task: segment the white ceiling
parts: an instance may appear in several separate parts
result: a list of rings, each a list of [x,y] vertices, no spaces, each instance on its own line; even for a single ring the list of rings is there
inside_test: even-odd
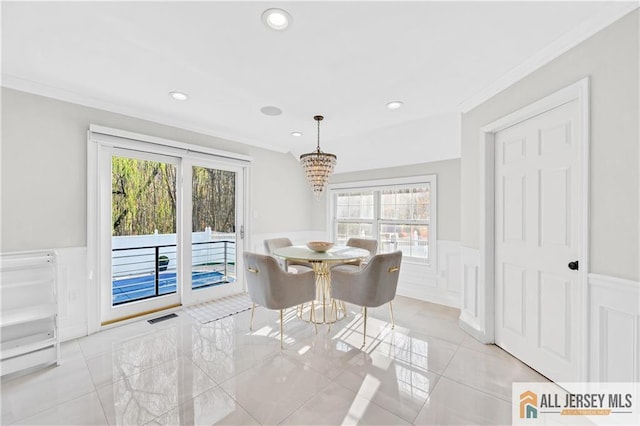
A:
[[[316,113],[326,116],[321,125],[321,148],[338,155],[338,172],[454,158],[460,155],[459,114],[637,6],[637,2],[294,2],[74,2],[64,3],[2,2],[2,85],[126,114],[296,155],[316,148]],[[270,7],[282,7],[293,16],[293,24],[285,32],[276,32],[263,26],[261,12]],[[259,110],[264,106],[277,106],[284,112],[279,117],[265,116]],[[190,94],[187,102],[176,102],[167,95],[174,89]],[[399,110],[387,110],[384,103],[400,99],[406,104]],[[300,139],[290,136],[292,130],[305,133]]]

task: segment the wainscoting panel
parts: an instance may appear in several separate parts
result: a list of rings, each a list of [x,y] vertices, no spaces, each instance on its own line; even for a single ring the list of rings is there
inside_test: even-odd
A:
[[[439,301],[429,300],[429,294],[433,292],[437,289],[437,283],[436,274],[432,272],[427,265],[406,261],[403,259],[398,283],[397,294],[400,295],[417,299],[432,301],[436,303],[442,303]]]
[[[640,382],[640,282],[589,273],[588,279],[589,297],[589,345],[590,349],[589,376],[589,381],[616,382]]]
[[[436,268],[420,263],[403,260],[397,294],[404,296],[457,308],[461,307],[461,296],[460,289],[462,285],[460,270],[460,243],[455,241],[438,240],[437,245],[437,260]]]
[[[65,341],[84,336],[88,334],[87,312],[88,296],[87,287],[88,283],[87,276],[87,247],[56,248],[59,294],[59,324],[60,340]]]
[[[483,295],[484,289],[480,288],[479,272],[480,260],[480,250],[462,246],[460,250],[461,255],[460,272],[462,282],[461,293],[461,311],[459,323],[461,328],[483,343],[493,343],[486,341],[486,334],[485,325],[486,320],[484,311],[481,307],[481,300]]]
[[[456,307],[460,307],[460,300],[462,283],[461,270],[461,262],[460,243],[457,241],[450,241],[440,240],[438,243],[438,273],[439,287],[452,294],[453,297],[457,298],[457,303]]]
[[[463,292],[464,296],[462,308],[472,316],[477,318],[478,312],[478,266],[467,264],[464,265],[463,278]]]

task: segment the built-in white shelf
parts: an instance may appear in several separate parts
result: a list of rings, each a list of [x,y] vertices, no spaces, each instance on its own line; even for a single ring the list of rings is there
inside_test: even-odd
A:
[[[51,334],[53,333],[41,333],[33,335],[27,336],[10,341],[4,342],[1,354],[2,359],[11,358],[21,354],[35,351],[55,345],[57,341],[56,337]]]
[[[45,279],[41,280],[35,280],[23,282],[16,282],[2,283],[2,289],[8,290],[13,288],[33,286],[46,286],[51,285],[52,287],[55,283],[50,279]]]
[[[43,319],[57,315],[57,304],[41,304],[33,306],[21,308],[17,308],[1,312],[0,327],[5,327]]]
[[[0,299],[1,303],[0,324],[1,345],[0,350],[0,375],[5,375],[39,366],[59,364],[59,349],[57,317],[58,310],[55,253],[48,251],[23,253],[4,253],[0,255]]]

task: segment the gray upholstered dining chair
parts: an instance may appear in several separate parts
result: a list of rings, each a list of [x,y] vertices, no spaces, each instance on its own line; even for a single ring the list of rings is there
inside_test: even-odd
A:
[[[248,252],[244,252],[243,257],[248,291],[252,304],[250,326],[252,330],[254,313],[256,304],[260,305],[266,308],[280,311],[280,344],[283,348],[283,310],[289,308],[311,301],[311,316],[315,313],[314,301],[316,294],[315,274],[312,270],[300,273],[290,273],[282,269],[276,259],[268,255]],[[317,332],[317,328],[314,317],[313,322]]]
[[[390,253],[374,255],[362,269],[349,269],[333,268],[331,274],[331,290],[333,298],[363,307],[364,326],[362,347],[366,343],[367,307],[377,307],[389,302],[392,325],[393,329],[395,326],[391,302],[395,298],[402,256],[401,250]],[[332,303],[332,314],[335,305]]]
[[[292,241],[288,238],[274,238],[272,239],[265,239],[264,244],[265,252],[270,255],[273,255],[273,251],[279,248],[292,246]],[[283,260],[285,261],[279,261],[284,269],[290,272],[295,273],[299,273],[306,272],[312,269],[311,264],[303,262],[299,262],[289,261]]]
[[[337,267],[341,267],[347,265],[351,265],[359,267],[364,266],[369,260],[373,256],[377,253],[378,241],[374,239],[358,238],[351,237],[347,241],[345,246],[360,248],[367,250],[371,254],[367,258],[360,260],[349,262],[336,266]]]

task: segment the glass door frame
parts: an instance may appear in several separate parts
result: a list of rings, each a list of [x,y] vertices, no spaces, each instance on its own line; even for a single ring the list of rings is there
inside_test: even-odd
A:
[[[173,165],[176,169],[176,177],[178,181],[181,173],[181,159],[167,155],[115,147],[101,147],[103,153],[100,166],[103,176],[100,194],[101,200],[101,217],[99,229],[102,243],[101,250],[103,260],[101,272],[102,283],[100,287],[101,299],[100,317],[102,325],[142,314],[179,306],[181,302],[180,289],[183,285],[182,276],[183,265],[181,259],[181,224],[183,220],[183,198],[181,185],[176,181],[176,261],[177,292],[121,304],[113,305],[112,292],[113,271],[112,266],[112,180],[112,162],[114,157],[129,158],[138,160],[160,162]],[[107,252],[110,258],[107,262]]]
[[[238,293],[243,290],[242,259],[240,255],[244,250],[244,241],[243,236],[245,219],[244,168],[237,166],[226,164],[215,159],[192,156],[183,159],[182,168],[183,189],[182,194],[184,202],[183,211],[184,217],[181,223],[181,241],[183,249],[181,274],[182,290],[182,304],[186,306]],[[198,167],[235,172],[235,251],[236,255],[235,262],[236,277],[235,282],[223,285],[196,289],[192,289],[192,249],[187,249],[192,247],[192,201],[192,177],[193,167]]]

